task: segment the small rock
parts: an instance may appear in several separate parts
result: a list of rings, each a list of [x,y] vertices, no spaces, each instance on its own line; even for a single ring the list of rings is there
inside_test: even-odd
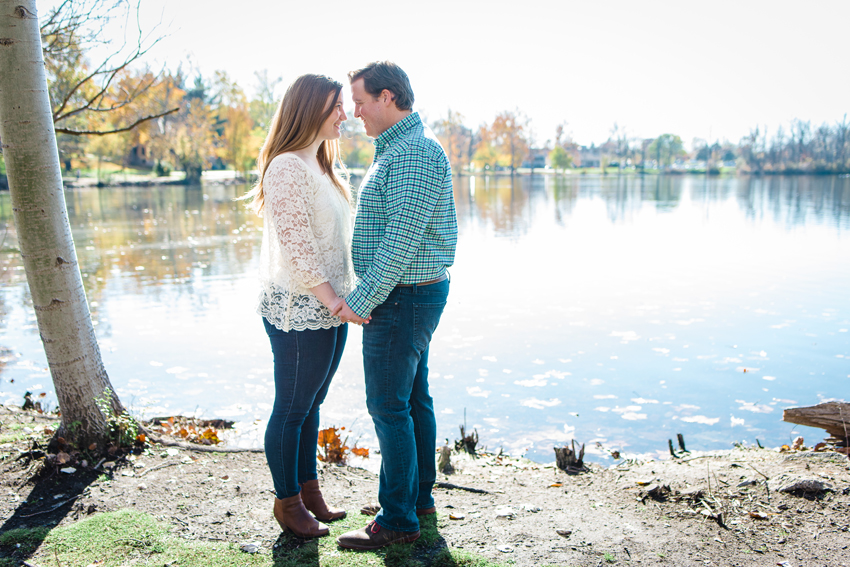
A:
[[[145,490],[147,489],[147,485],[145,483],[141,483],[137,485],[137,489],[140,490]]]
[[[502,545],[504,546],[499,546],[498,545],[497,550],[504,553],[511,553],[513,552],[513,548],[511,546],[507,545]]]
[[[168,456],[175,456],[179,454],[179,450],[175,448],[169,448],[165,451]]]
[[[670,487],[667,485],[654,484],[647,487],[645,493],[645,497],[650,497],[655,500],[665,500],[670,493]]]
[[[811,493],[819,493],[830,489],[829,486],[821,481],[814,479],[799,479],[789,483],[783,487],[779,488],[779,492],[792,493],[798,492]]]
[[[697,500],[702,497],[704,491],[700,488],[693,487],[682,491],[680,494],[680,497],[695,500]]]
[[[515,513],[511,507],[507,506],[500,506],[495,509],[495,513],[497,518],[507,518],[512,519],[515,515]]]
[[[253,554],[260,552],[260,544],[257,542],[250,542],[241,545],[240,550],[246,553]]]
[[[556,529],[556,533],[561,536],[565,538],[567,538],[572,534],[572,530],[559,530],[561,529],[557,530]]]
[[[121,472],[122,477],[123,476],[130,477],[134,477],[135,475],[136,474],[132,471],[128,470],[125,470]]]
[[[72,474],[76,472],[76,468],[72,467],[67,467],[60,469],[60,472],[68,474]]]
[[[524,504],[523,509],[527,512],[535,513],[540,511],[543,509],[538,506],[537,506],[530,504]]]
[[[755,485],[758,483],[756,480],[749,479],[742,482],[737,485],[738,488],[746,487],[750,486]]]

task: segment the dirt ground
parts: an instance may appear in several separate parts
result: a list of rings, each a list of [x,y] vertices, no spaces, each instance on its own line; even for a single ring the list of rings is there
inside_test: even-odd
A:
[[[453,453],[454,475],[440,475],[435,493],[438,511],[437,526],[444,545],[473,552],[494,561],[522,566],[553,565],[586,566],[639,564],[643,565],[850,566],[850,462],[842,453],[802,451],[783,453],[768,449],[736,449],[714,453],[691,453],[674,460],[621,463],[608,469],[592,464],[588,472],[574,475],[523,459],[490,455],[473,458]],[[15,528],[69,523],[93,513],[129,508],[146,512],[173,526],[173,531],[182,537],[242,543],[250,540],[271,548],[281,533],[272,516],[271,479],[262,453],[205,453],[156,445],[139,455],[103,463],[100,469],[78,466],[74,473],[55,472],[34,483],[29,480],[39,463],[19,456],[30,449],[34,438],[43,441],[45,426],[56,421],[31,413],[0,406],[0,492],[0,532]],[[319,477],[327,500],[357,515],[361,506],[376,500],[377,476],[366,470],[344,466],[323,466]],[[781,491],[797,482],[797,490]]]

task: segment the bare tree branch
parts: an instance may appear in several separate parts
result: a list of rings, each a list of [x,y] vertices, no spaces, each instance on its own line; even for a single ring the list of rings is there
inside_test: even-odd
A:
[[[61,133],[80,136],[89,135],[100,136],[125,132],[131,130],[140,124],[150,120],[159,118],[176,112],[181,109],[178,107],[162,113],[141,118],[130,125],[122,128],[106,131],[80,131],[62,128],[55,128],[56,133]]]

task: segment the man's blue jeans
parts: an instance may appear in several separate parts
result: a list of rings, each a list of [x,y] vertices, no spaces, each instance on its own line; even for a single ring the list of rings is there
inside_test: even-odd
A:
[[[265,434],[264,446],[277,497],[282,500],[300,493],[300,484],[317,478],[316,460],[318,431],[320,420],[320,406],[324,400],[333,377],[338,367],[347,337],[347,324],[326,329],[283,332],[262,318],[269,337],[274,359],[275,401]]]
[[[374,422],[382,457],[378,497],[381,509],[374,521],[388,530],[414,532],[420,528],[415,510],[435,506],[431,493],[436,477],[435,453],[436,445],[436,422],[432,400],[428,388],[428,364],[429,344],[445,307],[449,290],[449,280],[424,286],[396,287],[384,302],[371,312],[371,322],[363,327],[363,349],[367,405]]]

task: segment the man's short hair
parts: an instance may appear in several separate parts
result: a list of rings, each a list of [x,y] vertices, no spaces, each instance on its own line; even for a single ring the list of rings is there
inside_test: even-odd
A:
[[[348,73],[350,84],[363,78],[365,91],[373,97],[377,97],[385,89],[390,91],[394,96],[393,100],[398,110],[412,110],[414,95],[408,76],[398,65],[389,61],[375,61],[358,70],[352,71]]]

